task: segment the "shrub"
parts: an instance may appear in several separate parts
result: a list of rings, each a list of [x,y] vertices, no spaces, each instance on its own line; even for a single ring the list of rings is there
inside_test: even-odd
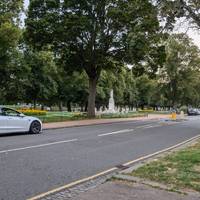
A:
[[[138,109],[139,112],[154,112],[153,108],[145,108],[142,110],[143,109]]]
[[[33,115],[35,116],[36,115],[37,116],[46,115],[47,113],[47,111],[34,109],[21,109],[17,111],[20,112],[26,115],[30,115],[28,116]]]
[[[186,106],[181,106],[180,109],[180,111],[184,111],[182,112],[187,113],[187,111],[188,107]]]

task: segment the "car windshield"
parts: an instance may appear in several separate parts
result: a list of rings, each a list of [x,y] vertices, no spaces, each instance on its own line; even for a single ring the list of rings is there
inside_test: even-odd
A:
[[[19,116],[20,113],[12,109],[6,108],[2,108],[1,111],[3,115],[8,116]]]

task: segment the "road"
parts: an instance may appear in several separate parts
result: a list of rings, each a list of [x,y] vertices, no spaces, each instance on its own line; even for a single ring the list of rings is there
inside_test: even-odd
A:
[[[0,137],[0,200],[23,200],[79,179],[87,177],[115,166],[154,152],[158,151],[176,144],[200,134],[200,118],[192,118],[188,121],[179,123],[160,121],[137,121],[108,124],[69,128],[53,130],[46,130],[40,135],[29,135],[25,134],[5,135]]]

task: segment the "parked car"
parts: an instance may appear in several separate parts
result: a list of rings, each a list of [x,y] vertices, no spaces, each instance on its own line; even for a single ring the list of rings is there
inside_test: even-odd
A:
[[[200,110],[196,108],[188,108],[187,113],[189,116],[193,116],[200,115]]]
[[[0,134],[5,133],[12,133],[25,132],[33,134],[37,134],[41,133],[42,129],[42,123],[38,118],[24,115],[24,114],[17,111],[16,110],[5,107],[0,107]]]

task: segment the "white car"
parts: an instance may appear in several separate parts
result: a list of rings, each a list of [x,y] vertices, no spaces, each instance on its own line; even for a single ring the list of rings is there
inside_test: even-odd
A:
[[[7,133],[12,133],[25,132],[33,134],[37,134],[41,133],[42,129],[42,123],[39,119],[35,117],[27,116],[19,112],[9,108],[4,107],[0,107],[0,134]]]

